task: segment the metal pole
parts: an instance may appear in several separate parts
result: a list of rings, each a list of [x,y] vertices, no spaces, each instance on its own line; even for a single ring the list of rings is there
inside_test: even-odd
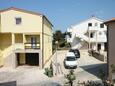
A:
[[[56,45],[56,76],[57,74],[57,43]]]
[[[88,26],[88,30],[89,42],[88,50],[90,50],[90,33],[89,28]]]
[[[57,57],[57,53],[58,41],[56,41],[55,45],[56,43],[56,59],[55,57],[56,65],[56,76],[58,73],[57,74],[58,68]]]
[[[96,33],[96,52],[97,50],[97,46],[98,48],[97,43],[97,30]]]

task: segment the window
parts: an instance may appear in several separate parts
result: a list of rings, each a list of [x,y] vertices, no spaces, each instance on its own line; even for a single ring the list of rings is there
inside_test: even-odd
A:
[[[88,27],[91,27],[92,25],[92,23],[88,23]]]
[[[16,18],[15,17],[16,25],[20,25],[22,21],[22,19],[20,18]]]
[[[98,23],[95,23],[95,26],[98,26]]]
[[[99,35],[102,35],[102,32],[99,32]]]
[[[100,24],[100,28],[104,28],[104,24]]]
[[[93,38],[94,33],[90,33],[90,38]]]
[[[67,61],[75,61],[77,59],[74,57],[67,57],[67,59],[66,57]]]
[[[36,44],[37,42],[37,38],[35,37],[31,37],[31,42],[32,44]]]
[[[37,38],[35,37],[31,37],[31,48],[36,48],[37,44]]]

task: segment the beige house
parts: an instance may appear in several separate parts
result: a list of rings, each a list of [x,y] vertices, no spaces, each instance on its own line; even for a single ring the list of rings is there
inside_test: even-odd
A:
[[[1,10],[0,11],[0,66],[7,66],[15,68],[16,67],[22,65],[24,65],[39,66],[41,69],[49,59],[52,54],[52,25],[50,21],[43,15],[38,13],[32,12],[25,10],[17,8],[12,7],[7,9]]]

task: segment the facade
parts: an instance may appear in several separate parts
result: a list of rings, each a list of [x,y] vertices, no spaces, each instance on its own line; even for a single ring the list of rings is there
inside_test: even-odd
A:
[[[103,20],[100,19],[95,17],[92,17],[88,19],[75,25],[74,25],[67,29],[67,33],[68,32],[70,36],[67,37],[67,41],[70,43],[72,48],[76,48],[80,49],[78,48],[83,48],[87,49],[88,47],[89,51],[91,49],[98,51],[101,51],[99,50],[103,51],[105,50],[105,46],[107,41],[106,36],[106,27],[103,23]]]
[[[26,65],[39,66],[41,69],[50,57],[52,54],[52,25],[48,19],[43,15],[38,13],[36,13],[21,9],[12,7],[7,9],[1,10],[0,11],[0,65],[12,67],[14,68],[20,65]]]
[[[108,76],[110,80],[113,79],[115,79],[115,74],[112,73],[112,66],[113,64],[115,69],[115,56],[114,58],[115,54],[115,38],[114,40],[115,34],[115,18],[113,19],[105,22],[105,23],[107,26],[107,30],[108,34],[107,35],[108,43],[107,54],[108,60],[107,65],[108,63]],[[114,70],[114,72],[115,72],[115,71]]]

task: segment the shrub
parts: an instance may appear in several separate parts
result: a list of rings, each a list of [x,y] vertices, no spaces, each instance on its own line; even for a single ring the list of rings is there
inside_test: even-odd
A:
[[[73,82],[76,78],[74,72],[74,70],[70,70],[70,71],[66,76],[65,74],[65,78],[69,81],[67,83],[71,86],[73,86]]]
[[[103,81],[105,80],[106,75],[103,69],[100,69],[98,73],[98,77]]]
[[[52,77],[53,75],[53,70],[49,68],[45,68],[45,73],[43,73],[49,77]]]
[[[115,73],[115,65],[113,63],[111,66],[112,69],[112,73]]]
[[[61,47],[65,47],[65,42],[61,42],[59,46],[59,47],[63,48]]]

